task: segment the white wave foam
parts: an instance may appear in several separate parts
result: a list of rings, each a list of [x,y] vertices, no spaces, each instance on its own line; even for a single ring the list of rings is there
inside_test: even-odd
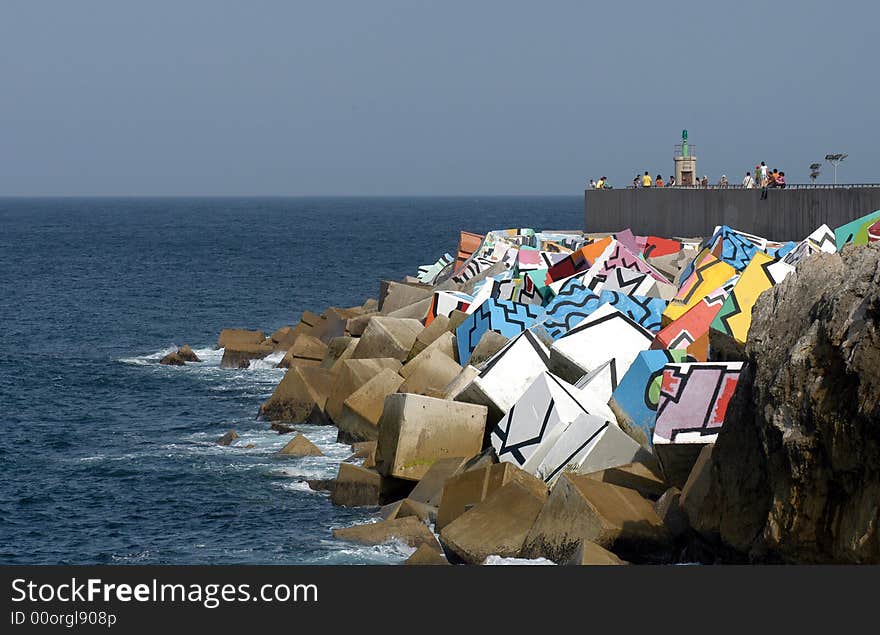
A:
[[[266,369],[277,370],[278,363],[281,362],[285,354],[285,351],[279,351],[271,354],[262,359],[250,360],[248,370],[262,370]]]
[[[483,563],[483,565],[492,566],[497,566],[512,565],[516,566],[531,565],[541,565],[539,566],[555,565],[555,563],[545,558],[527,559],[522,558],[504,557],[496,555],[489,555]]]

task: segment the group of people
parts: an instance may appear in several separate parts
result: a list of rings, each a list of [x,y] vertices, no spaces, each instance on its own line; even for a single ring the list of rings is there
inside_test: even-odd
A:
[[[742,182],[742,186],[747,189],[761,188],[761,198],[762,200],[767,198],[769,188],[777,188],[784,189],[786,186],[785,173],[776,169],[770,170],[763,161],[755,167],[755,176],[753,177],[748,171]]]
[[[742,187],[748,189],[761,188],[761,199],[766,199],[768,188],[786,188],[785,173],[775,169],[771,171],[763,161],[755,167],[755,176],[753,177],[751,171],[747,172],[742,182]],[[674,176],[670,176],[665,182],[659,173],[653,179],[646,170],[643,175],[637,175],[633,180],[633,189],[678,187]],[[613,189],[606,176],[602,176],[598,181],[590,180],[589,189]],[[702,178],[695,177],[692,187],[709,187],[708,176],[703,174]],[[729,184],[726,175],[722,175],[716,187],[727,188]]]
[[[633,188],[648,188],[655,187],[659,188],[668,187],[673,187],[677,184],[673,175],[669,177],[668,181],[664,182],[662,175],[658,174],[653,180],[648,171],[645,171],[641,176],[637,175],[633,180]]]

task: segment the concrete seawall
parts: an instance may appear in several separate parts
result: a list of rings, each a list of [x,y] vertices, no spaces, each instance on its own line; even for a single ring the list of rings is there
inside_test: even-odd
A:
[[[768,199],[760,201],[760,190],[726,189],[694,189],[678,188],[654,189],[586,190],[585,195],[585,230],[589,232],[607,232],[630,228],[637,234],[664,236],[708,236],[715,226],[724,224],[776,240],[799,240],[824,223],[834,228],[880,208],[880,187],[841,187],[774,190],[768,191]]]

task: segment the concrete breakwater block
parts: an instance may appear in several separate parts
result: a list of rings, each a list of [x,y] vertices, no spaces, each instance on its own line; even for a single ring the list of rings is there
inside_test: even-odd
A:
[[[683,280],[676,295],[663,312],[663,322],[664,326],[680,317],[704,298],[721,287],[737,274],[737,270],[729,264],[720,260],[705,249],[698,257],[699,261],[693,271]]]
[[[438,338],[448,331],[449,318],[445,316],[438,316],[423,329],[416,338],[407,357],[407,362],[415,357],[420,353]]]
[[[502,419],[491,428],[490,442],[499,460],[511,463],[534,475],[544,457],[565,429],[581,414],[590,414],[578,388],[547,372],[542,372],[526,389]],[[599,425],[605,424],[600,420]]]
[[[627,565],[627,562],[619,558],[613,553],[591,541],[585,540],[581,540],[578,545],[573,554],[565,563],[567,565],[581,565],[604,566]]]
[[[533,305],[523,304],[489,298],[478,307],[456,330],[456,341],[459,363],[467,364],[473,351],[486,331],[494,331],[509,338],[513,338],[533,325],[542,309]]]
[[[417,565],[421,566],[434,565],[448,565],[450,564],[443,553],[433,548],[426,543],[422,543],[416,550],[403,564],[406,565]]]
[[[584,474],[590,478],[635,490],[645,498],[653,501],[658,499],[667,491],[668,486],[663,477],[657,464],[653,461],[650,465],[642,462],[635,462]]]
[[[407,371],[405,382],[397,389],[402,393],[410,393],[433,396],[443,394],[444,388],[459,375],[462,369],[452,358],[438,348],[427,350],[402,368],[401,372]]]
[[[377,466],[381,474],[414,481],[420,480],[436,460],[444,458],[476,455],[481,449],[485,430],[487,409],[483,406],[448,401],[419,395],[399,393],[387,396],[379,426],[379,436],[377,450]]]
[[[416,319],[384,317],[376,316],[370,318],[352,355],[352,359],[393,358],[402,362],[406,359],[418,335],[423,330],[423,325]]]
[[[668,481],[674,486],[682,488],[703,445],[715,442],[724,421],[728,406],[737,386],[744,364],[740,362],[708,362],[699,363],[668,364],[664,367],[653,437],[654,450]]]
[[[463,390],[455,397],[456,401],[485,405],[489,410],[489,422],[494,424],[513,406],[519,397],[538,375],[547,370],[549,358],[546,346],[530,331],[523,331],[490,359],[485,364],[479,375]]]
[[[248,368],[251,360],[263,359],[275,350],[270,340],[259,344],[230,344],[224,348],[224,352],[220,364],[220,368]]]
[[[357,339],[349,336],[343,336],[332,339],[328,344],[326,351],[320,365],[324,368],[331,369],[341,360],[349,358],[353,352],[357,344]]]
[[[300,365],[319,366],[327,353],[328,346],[319,339],[310,335],[300,334],[295,339],[293,343],[278,365],[279,367],[288,368],[294,365]]]
[[[480,371],[475,367],[468,365],[436,395],[431,395],[442,399],[453,400],[457,400],[458,395],[472,383],[475,378],[479,375]]]
[[[380,285],[378,309],[380,313],[386,315],[425,299],[430,299],[433,295],[434,291],[431,286],[419,284],[409,284],[386,280],[381,280]]]
[[[404,380],[397,372],[388,368],[384,368],[349,395],[345,400],[336,424],[339,430],[338,440],[346,442],[373,440],[378,439],[378,423],[383,410],[385,398],[390,394],[397,392]]]
[[[555,485],[524,542],[522,556],[531,558],[544,557],[563,564],[573,556],[581,541],[591,541],[629,561],[665,561],[671,549],[671,536],[651,504],[634,490],[598,481],[583,475],[564,473]]]
[[[588,317],[574,327],[564,336],[554,342],[550,349],[550,371],[573,384],[589,372],[610,360],[611,364],[612,387],[615,388],[632,363],[640,352],[648,349],[654,339],[654,335],[610,305],[606,304],[597,309]]]
[[[710,325],[723,306],[736,282],[737,278],[735,277],[703,298],[679,317],[669,323],[657,333],[655,340],[652,344],[653,349],[669,349],[684,350],[698,361],[706,361],[708,354],[708,346]]]
[[[446,253],[432,264],[419,266],[416,278],[423,284],[429,285],[433,285],[442,272],[448,267],[453,264],[455,259],[450,254]]]
[[[262,344],[266,338],[265,332],[259,330],[235,329],[223,329],[219,336],[217,344],[217,349],[230,347],[237,348],[243,346]]]
[[[425,322],[426,326],[428,326],[439,317],[447,317],[455,310],[467,312],[474,300],[474,296],[456,291],[450,291],[438,290],[433,293]]]
[[[752,310],[760,294],[782,281],[795,270],[793,266],[779,261],[764,253],[757,252],[744,270],[712,321],[710,327],[733,339],[741,345],[745,344],[751,323]]]
[[[651,454],[617,426],[617,424],[589,414],[581,414],[563,431],[546,453],[536,471],[538,476],[549,484],[553,484],[564,472],[588,473],[637,461],[652,459]]]
[[[412,488],[412,483],[382,476],[373,469],[366,468],[343,462],[339,465],[339,470],[332,490],[331,501],[334,505],[350,507],[367,506],[379,506],[406,496]]]
[[[410,516],[402,518],[389,520],[346,528],[333,530],[333,534],[337,539],[363,545],[376,545],[395,540],[403,542],[412,547],[416,547],[425,544],[439,552],[439,546],[436,539],[426,525],[415,517]]]
[[[302,434],[298,434],[285,445],[277,454],[284,456],[302,457],[311,456],[324,456],[323,452],[313,443]]]
[[[481,502],[509,482],[517,481],[536,493],[546,492],[546,486],[538,479],[509,463],[501,463],[486,465],[482,462],[478,462],[472,466],[465,465],[460,473],[452,475],[445,481],[440,499],[435,527],[438,532],[467,511]]]
[[[440,533],[440,542],[446,552],[454,555],[456,560],[471,564],[480,564],[490,555],[498,555],[502,557],[519,557],[526,537],[547,498],[546,490],[526,487],[518,481],[512,481],[503,486],[474,507],[466,512],[444,527]]]
[[[479,366],[495,355],[499,351],[510,341],[509,338],[494,331],[486,331],[482,336],[473,351],[469,360],[469,364],[473,366]]]
[[[289,369],[276,388],[269,400],[260,407],[260,415],[272,421],[292,422],[296,423],[306,421],[314,407],[323,409],[330,393],[334,379],[333,374],[328,370],[318,367],[299,367],[295,366]]]
[[[444,332],[439,335],[418,354],[407,361],[401,370],[401,377],[408,378],[421,365],[424,360],[429,359],[436,353],[441,354],[452,360],[455,360],[454,337],[451,332]]]
[[[401,369],[401,364],[397,359],[389,358],[380,358],[376,359],[347,359],[341,362],[335,375],[335,380],[326,401],[325,412],[334,423],[340,421],[344,403],[353,393],[383,370],[388,369],[396,373]]]
[[[424,323],[429,314],[432,302],[431,298],[427,298],[405,306],[386,314],[387,317],[400,318],[415,319],[420,321],[420,323]]]
[[[409,499],[435,507],[439,508],[446,481],[460,471],[468,461],[468,457],[452,457],[437,460],[431,466],[409,495]]]
[[[659,400],[663,369],[667,363],[677,363],[693,361],[684,350],[648,350],[640,352],[612,394],[610,405],[621,427],[648,449],[652,446],[653,429]]]

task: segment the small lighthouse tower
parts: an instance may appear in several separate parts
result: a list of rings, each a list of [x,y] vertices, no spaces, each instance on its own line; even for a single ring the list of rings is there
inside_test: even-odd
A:
[[[681,143],[675,145],[674,156],[674,171],[676,183],[682,186],[688,186],[696,184],[697,174],[695,146],[689,144],[688,139],[688,132],[685,128],[682,132]]]

